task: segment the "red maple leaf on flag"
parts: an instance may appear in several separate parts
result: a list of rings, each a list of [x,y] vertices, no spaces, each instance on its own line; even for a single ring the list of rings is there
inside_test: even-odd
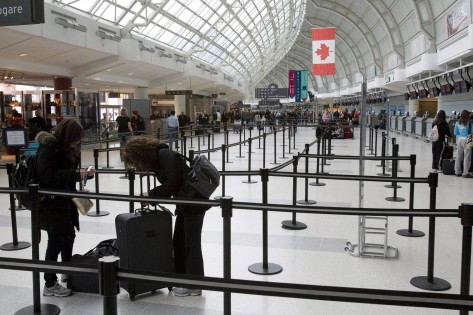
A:
[[[334,51],[330,51],[328,46],[323,43],[320,46],[320,48],[316,50],[315,54],[319,55],[321,60],[325,60],[325,59],[331,54],[329,53]]]

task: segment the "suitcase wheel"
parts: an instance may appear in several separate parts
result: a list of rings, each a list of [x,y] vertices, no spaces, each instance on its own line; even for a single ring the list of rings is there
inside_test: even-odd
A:
[[[172,291],[172,287],[167,287],[169,292],[171,292]]]
[[[133,294],[129,294],[129,297],[131,301],[134,301],[135,300],[135,296],[137,295]]]

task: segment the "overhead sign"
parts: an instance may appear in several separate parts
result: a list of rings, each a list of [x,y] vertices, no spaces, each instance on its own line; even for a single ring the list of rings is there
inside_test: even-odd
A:
[[[192,90],[166,90],[165,93],[165,95],[190,95],[192,94]]]
[[[264,99],[273,98],[287,98],[288,96],[288,89],[286,88],[278,88],[278,85],[274,83],[270,83],[267,88],[255,88],[255,97],[258,98]]]
[[[0,3],[0,26],[9,26],[18,25],[37,24],[45,22],[44,9],[44,0],[2,0]]]

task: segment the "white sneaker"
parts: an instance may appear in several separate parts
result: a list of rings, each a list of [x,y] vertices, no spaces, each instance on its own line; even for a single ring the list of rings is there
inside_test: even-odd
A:
[[[45,286],[44,286],[43,290],[43,294],[44,296],[48,296],[65,297],[71,295],[72,291],[72,290],[66,288],[61,285],[57,282],[53,286],[49,288]]]
[[[202,294],[202,290],[198,289],[190,289],[186,288],[174,287],[172,290],[173,295],[177,297],[195,296],[199,296]]]

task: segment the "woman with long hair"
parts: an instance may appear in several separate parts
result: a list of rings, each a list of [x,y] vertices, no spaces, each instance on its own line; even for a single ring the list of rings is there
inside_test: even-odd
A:
[[[95,170],[79,169],[80,157],[80,145],[84,131],[81,125],[76,119],[70,118],[62,121],[52,129],[52,133],[42,131],[36,137],[39,147],[37,153],[37,174],[39,178],[39,184],[41,188],[76,192],[76,183],[82,180],[85,176],[92,177]],[[62,262],[70,262],[72,255],[75,236],[75,229],[79,230],[79,215],[76,207],[70,197],[52,196],[45,196],[41,203],[40,227],[47,232],[48,239],[45,257],[45,261],[57,261],[60,253]],[[49,296],[67,296],[71,294],[71,290],[64,287],[60,284],[55,273],[44,273],[45,284],[42,295]]]
[[[456,135],[457,153],[457,158],[455,162],[455,172],[456,176],[462,176],[466,178],[472,178],[473,176],[469,174],[469,170],[471,163],[471,149],[467,149],[467,141],[468,135],[472,135],[472,124],[470,121],[470,114],[467,110],[463,110],[460,115],[459,120],[455,123],[454,132],[455,137]],[[463,161],[463,172],[461,165]]]
[[[437,114],[435,119],[432,124],[432,128],[437,127],[439,137],[438,137],[437,141],[432,141],[432,157],[433,155],[432,164],[432,169],[437,172],[441,170],[441,158],[443,150],[445,145],[445,141],[446,137],[452,137],[448,124],[446,120],[446,114],[444,110],[440,110]]]
[[[161,185],[149,191],[146,195],[157,198],[166,197],[193,199],[208,199],[196,192],[187,181],[187,175],[190,170],[183,157],[155,138],[141,136],[130,138],[123,151],[123,159],[125,166],[134,168],[138,171],[155,173],[158,180]],[[176,205],[176,218],[173,239],[175,270],[178,273],[204,276],[204,266],[201,241],[201,234],[205,214],[209,207],[192,205]],[[201,290],[175,287],[172,291],[173,295],[181,297],[201,295]]]

